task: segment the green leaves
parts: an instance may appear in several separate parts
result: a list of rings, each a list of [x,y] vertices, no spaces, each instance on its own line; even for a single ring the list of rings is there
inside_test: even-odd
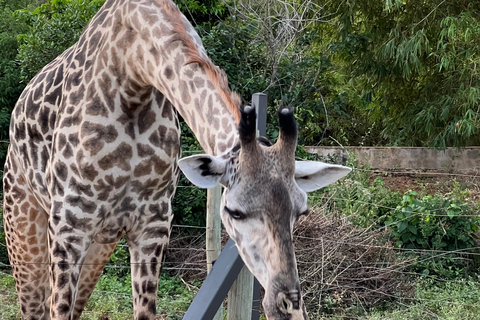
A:
[[[471,206],[454,197],[444,197],[446,198],[426,196],[421,199],[417,198],[417,193],[413,191],[408,191],[404,195],[400,204],[393,213],[392,211],[384,224],[392,231],[396,245],[400,247],[432,250],[454,250],[468,248],[475,246],[476,232],[480,223],[480,219]]]
[[[44,66],[77,41],[86,25],[103,4],[105,0],[51,0],[32,11],[28,10],[18,11],[16,14],[19,20],[25,21],[29,27],[29,31],[19,36],[20,46],[17,58],[21,61],[21,65],[22,77],[26,83]]]
[[[366,0],[357,0],[339,4],[343,13],[337,21],[337,39],[332,39],[339,72],[356,79],[341,88],[352,92],[349,101],[357,107],[353,114],[364,114],[370,123],[375,123],[383,130],[378,135],[392,145],[415,146],[429,146],[437,148],[456,147],[480,144],[478,108],[480,81],[478,66],[480,62],[480,6],[472,3],[466,6],[461,0],[439,3],[433,0],[421,1],[405,1],[385,0],[382,7]],[[364,92],[372,92],[368,100]]]
[[[226,3],[222,1],[218,0],[178,0],[174,2],[176,2],[179,7],[189,19],[193,20],[194,24],[199,24],[211,22],[223,16],[226,12]]]

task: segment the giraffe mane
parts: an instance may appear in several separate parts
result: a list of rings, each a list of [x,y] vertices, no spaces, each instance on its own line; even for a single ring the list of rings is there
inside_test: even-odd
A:
[[[218,67],[207,57],[202,57],[196,45],[188,34],[182,21],[180,9],[176,5],[172,5],[166,1],[161,2],[167,13],[175,17],[170,22],[172,23],[175,36],[171,41],[179,41],[184,45],[187,58],[187,61],[184,65],[196,63],[202,68],[203,68],[207,75],[213,82],[214,86],[220,91],[221,96],[229,108],[233,113],[237,122],[240,122],[240,112],[239,107],[241,103],[241,99],[237,93],[230,90],[227,77],[224,71]]]

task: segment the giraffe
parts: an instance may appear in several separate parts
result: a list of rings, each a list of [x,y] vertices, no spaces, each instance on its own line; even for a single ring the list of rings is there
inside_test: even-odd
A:
[[[158,282],[163,254],[169,240],[172,215],[171,204],[180,170],[198,187],[209,188],[221,183],[225,188],[222,197],[222,220],[246,264],[265,289],[264,309],[269,320],[307,319],[301,295],[292,240],[292,227],[299,216],[307,212],[307,192],[318,189],[345,176],[350,168],[314,162],[294,161],[297,131],[292,109],[286,108],[279,110],[280,136],[274,146],[268,146],[255,139],[255,115],[251,107],[242,107],[240,97],[230,90],[225,74],[209,59],[196,31],[171,0],[108,0],[83,31],[79,41],[42,69],[25,88],[14,109],[10,129],[10,141],[4,173],[4,225],[9,256],[24,319],[78,319],[104,267],[120,238],[125,234],[131,258],[132,291],[135,319],[155,319]],[[194,133],[206,154],[180,159],[180,132],[177,113],[181,115]]]

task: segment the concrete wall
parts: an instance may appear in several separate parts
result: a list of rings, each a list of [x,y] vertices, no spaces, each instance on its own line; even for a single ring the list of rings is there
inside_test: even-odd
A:
[[[349,153],[353,153],[357,155],[359,163],[369,166],[374,169],[386,169],[391,170],[395,169],[412,170],[431,170],[454,171],[475,171],[480,170],[480,147],[470,147],[461,149],[453,148],[447,148],[445,151],[426,148],[400,147],[323,147],[306,147],[307,151],[327,158],[332,157],[336,158],[336,163],[345,163]]]

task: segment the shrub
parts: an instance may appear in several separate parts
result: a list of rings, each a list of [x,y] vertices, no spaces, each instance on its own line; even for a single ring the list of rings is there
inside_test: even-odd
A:
[[[403,197],[400,205],[396,209],[398,210],[391,212],[385,224],[391,230],[397,246],[408,248],[436,250],[446,250],[451,251],[461,249],[470,248],[475,246],[476,232],[479,226],[480,220],[469,204],[462,202],[457,198],[425,196],[419,200],[417,193],[413,191],[407,191]]]
[[[82,0],[51,0],[32,11],[26,10],[20,10],[15,13],[19,20],[29,25],[30,29],[27,33],[19,36],[20,44],[19,52],[17,58],[20,60],[23,79],[27,82],[42,68],[65,50],[76,42],[82,33],[83,29],[103,4],[105,0],[96,0],[92,1]]]
[[[206,220],[206,190],[194,187],[188,179],[181,173],[180,174],[179,183],[174,197],[172,203],[174,217],[173,218],[173,224],[196,226],[205,226]],[[181,137],[182,141],[182,156],[189,156],[198,153],[204,153],[201,147],[189,127],[182,121],[180,124],[182,133]]]
[[[327,204],[330,212],[344,216],[348,216],[350,221],[356,225],[363,228],[385,228],[383,223],[390,212],[400,201],[401,197],[398,192],[393,192],[389,189],[385,187],[384,182],[382,177],[377,177],[372,181],[372,177],[369,170],[357,166],[355,159],[347,159],[347,166],[355,169],[343,179],[332,185],[311,195],[312,200],[316,201],[320,200],[319,204]]]

